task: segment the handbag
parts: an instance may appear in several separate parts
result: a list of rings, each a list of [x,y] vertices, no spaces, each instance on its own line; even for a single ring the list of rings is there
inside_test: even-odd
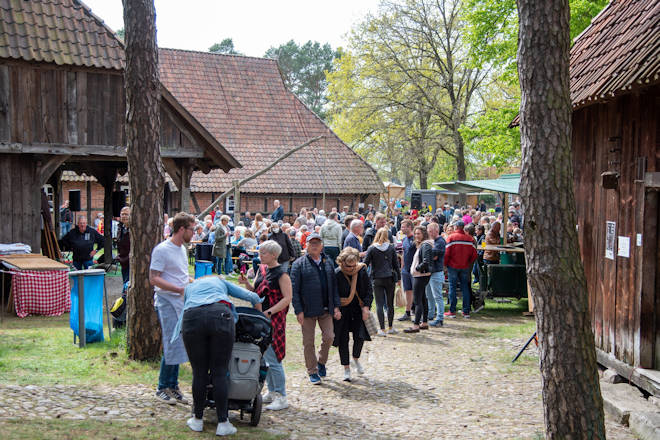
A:
[[[397,284],[395,290],[396,288],[395,295],[395,306],[398,307],[406,307],[407,304],[405,294],[403,290],[399,284]]]
[[[371,311],[370,311],[366,320],[363,320],[366,330],[370,337],[374,337],[378,334],[379,326],[377,320]],[[351,288],[350,293],[348,298],[340,298],[341,305],[344,306],[350,304],[356,295],[356,289],[357,283],[358,273],[356,273],[350,278]],[[357,296],[358,302],[361,309],[365,306],[358,294]],[[362,268],[358,267],[358,272]],[[345,273],[344,276],[348,279]]]

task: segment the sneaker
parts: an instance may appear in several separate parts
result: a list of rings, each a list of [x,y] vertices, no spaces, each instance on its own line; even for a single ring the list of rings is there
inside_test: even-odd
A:
[[[268,392],[262,396],[262,402],[265,403],[270,403],[274,401],[277,396],[277,393],[268,391],[270,392]]]
[[[384,329],[379,329],[377,335],[377,336],[384,337],[386,336],[386,333],[382,330]]]
[[[387,332],[387,334],[394,335],[392,334],[397,334],[398,332],[397,330],[392,327],[390,327]]]
[[[273,393],[278,395],[273,399],[273,400],[271,404],[265,407],[265,409],[270,410],[276,411],[285,409],[289,407],[286,396],[280,395],[279,393],[275,393]]]
[[[454,318],[456,317],[456,313],[452,312],[448,311],[450,312],[445,312],[444,315],[445,317],[450,318]]]
[[[469,319],[470,317],[470,313],[468,313],[462,312],[462,317],[466,319]]]
[[[193,416],[187,420],[187,426],[192,430],[196,432],[202,432],[203,430],[203,419],[197,419],[197,418]]]
[[[171,405],[176,405],[176,401],[172,398],[167,389],[160,389],[156,391],[155,395],[158,400],[164,403]]]
[[[178,386],[175,388],[171,388],[167,390],[172,398],[178,403],[186,405],[188,404],[188,401],[181,392]]]
[[[361,375],[364,374],[364,369],[362,365],[360,364],[359,360],[355,360],[354,358],[353,363],[353,365],[357,372],[357,373]]]
[[[324,364],[318,363],[317,362],[318,374],[321,378],[326,377],[327,373],[326,367]]]
[[[310,382],[314,385],[320,385],[321,383],[321,379],[319,375],[320,374],[314,373],[310,374],[309,373],[309,378]]]
[[[218,423],[216,433],[217,436],[223,436],[235,434],[237,430],[227,419],[227,421],[220,423]]]
[[[415,328],[411,327],[412,328],[403,329],[404,333],[419,333],[420,331],[420,329],[419,328]]]
[[[406,321],[410,321],[411,319],[411,315],[407,313],[404,314],[404,315],[399,318],[398,317],[398,321],[402,321],[400,322]]]
[[[351,376],[350,369],[344,369],[344,376],[343,381],[350,382],[351,382]]]
[[[430,322],[429,325],[433,327],[442,327],[443,325],[443,320],[436,318],[436,319]]]

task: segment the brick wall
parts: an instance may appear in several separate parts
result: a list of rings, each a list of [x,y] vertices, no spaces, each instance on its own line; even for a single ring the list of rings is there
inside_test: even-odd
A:
[[[87,186],[86,182],[81,182],[77,181],[71,182],[66,181],[62,183],[62,196],[61,198],[62,202],[69,199],[69,190],[80,190],[81,208],[80,214],[87,215]],[[103,207],[104,191],[102,186],[96,182],[91,182],[92,219],[94,218],[97,212],[103,212]]]

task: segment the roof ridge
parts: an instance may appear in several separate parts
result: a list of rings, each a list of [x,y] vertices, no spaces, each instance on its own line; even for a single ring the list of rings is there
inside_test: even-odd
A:
[[[244,58],[260,60],[273,62],[277,62],[275,59],[263,57],[259,57],[240,54],[228,54],[206,51],[186,49],[159,47],[160,50],[183,52],[191,53],[208,55],[213,56],[234,57],[239,58]]]
[[[125,50],[124,42],[101,18],[94,13],[90,7],[85,4],[82,0],[72,0],[72,4],[78,4],[84,11],[88,15],[97,22],[100,26],[102,26],[111,37],[116,40],[122,49]]]

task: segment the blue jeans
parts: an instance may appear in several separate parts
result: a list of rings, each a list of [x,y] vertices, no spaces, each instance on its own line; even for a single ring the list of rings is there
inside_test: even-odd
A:
[[[72,224],[71,222],[67,222],[63,221],[61,222],[60,223],[61,234],[60,238],[64,237],[64,235],[65,235],[71,230]]]
[[[160,368],[158,388],[159,390],[169,388],[177,388],[178,386],[179,364],[171,365],[165,364],[164,355],[161,361]]]
[[[444,273],[441,271],[432,273],[430,277],[430,280],[426,288],[426,294],[428,303],[429,315],[429,319],[435,316],[438,321],[443,322],[444,314],[444,301],[442,293],[442,290],[444,282]]]
[[[224,258],[216,257],[214,255],[215,262],[216,272],[219,276],[222,272],[222,268],[224,267]]]
[[[233,264],[231,247],[228,246],[227,249],[224,267],[225,273],[226,274],[230,274],[233,270]]]
[[[271,344],[264,354],[264,359],[269,367],[266,379],[268,390],[270,393],[276,392],[286,397],[286,390],[285,386],[286,382],[284,369],[282,363],[278,361],[275,353]]]
[[[89,259],[91,260],[83,261],[73,261],[73,266],[78,270],[82,270],[87,269],[94,265],[93,259]]]
[[[449,267],[448,268],[449,290],[450,312],[454,313],[456,312],[457,298],[456,292],[459,282],[460,282],[463,295],[463,301],[462,310],[464,314],[469,314],[470,310],[470,278],[471,268],[461,269],[456,269]]]

